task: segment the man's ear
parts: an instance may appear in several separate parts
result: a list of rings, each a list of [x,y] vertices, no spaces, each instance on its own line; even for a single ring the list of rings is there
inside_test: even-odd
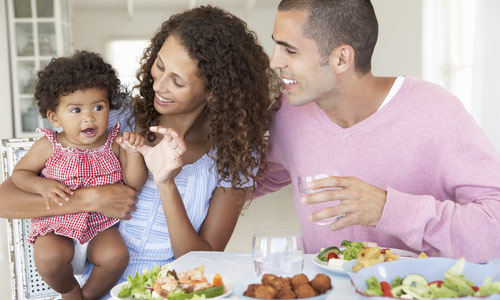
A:
[[[52,111],[48,110],[47,113],[47,118],[51,125],[55,128],[59,128],[60,126],[60,124],[56,113]]]
[[[336,73],[343,73],[350,69],[350,68],[354,66],[355,52],[352,46],[343,44],[336,48],[332,51],[329,57],[329,63]]]

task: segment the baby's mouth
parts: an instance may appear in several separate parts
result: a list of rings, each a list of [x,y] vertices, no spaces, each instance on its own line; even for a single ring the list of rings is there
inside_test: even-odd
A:
[[[87,136],[91,137],[95,135],[96,133],[96,129],[94,128],[88,128],[81,131]]]

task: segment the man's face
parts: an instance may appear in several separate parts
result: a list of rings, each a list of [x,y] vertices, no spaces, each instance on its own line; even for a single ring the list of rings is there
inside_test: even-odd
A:
[[[289,11],[278,11],[275,20],[273,35],[273,39],[276,43],[270,64],[271,68],[279,70],[284,86],[288,93],[288,99],[291,104],[295,106],[300,106],[313,101],[319,101],[327,99],[333,96],[333,90],[335,86],[335,75],[329,64],[322,66],[322,60],[320,56],[317,44],[314,40],[305,37],[303,33],[303,27],[307,18],[308,12],[300,10],[293,10]]]

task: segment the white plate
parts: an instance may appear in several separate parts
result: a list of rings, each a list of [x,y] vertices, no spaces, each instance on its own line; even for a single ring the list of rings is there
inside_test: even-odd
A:
[[[325,270],[339,274],[347,275],[351,275],[353,274],[348,274],[348,272],[346,272],[346,268],[349,264],[352,271],[353,264],[352,263],[353,260],[349,261],[345,261],[342,267],[337,268],[329,266],[328,267],[328,262],[325,262],[318,259],[317,256],[320,253],[316,253],[312,258],[313,263],[319,267]],[[395,254],[401,257],[409,257],[413,258],[418,256],[418,255],[412,252],[404,250],[392,248],[387,248],[381,247],[381,249],[389,249]],[[356,264],[355,262],[354,265]]]
[[[134,300],[137,298],[125,297],[127,298],[122,298],[118,297],[118,295],[121,290],[122,286],[126,285],[129,282],[123,282],[121,283],[116,285],[111,289],[110,293],[113,299],[118,300]],[[227,280],[222,280],[224,281],[225,289],[224,294],[221,295],[216,297],[210,298],[206,298],[209,299],[214,299],[223,298],[231,294],[233,285],[234,285],[231,281]]]
[[[328,262],[325,262],[318,259],[317,254],[312,257],[312,259],[313,263],[322,269],[335,273],[343,275],[345,275],[347,274],[343,268],[344,267],[336,268],[328,266]],[[346,260],[344,263],[344,265],[346,261],[347,262]]]

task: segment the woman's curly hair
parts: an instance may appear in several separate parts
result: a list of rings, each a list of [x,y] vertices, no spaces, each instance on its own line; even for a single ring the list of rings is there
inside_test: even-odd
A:
[[[59,103],[59,98],[70,94],[78,90],[84,90],[90,88],[106,89],[109,102],[110,109],[119,109],[129,93],[121,85],[115,71],[110,64],[104,62],[101,56],[95,53],[86,51],[76,51],[71,57],[65,57],[53,58],[45,68],[37,73],[37,77],[34,95],[42,117],[46,119],[48,111],[55,111]]]
[[[198,63],[198,76],[204,81],[205,91],[211,95],[205,111],[210,144],[216,149],[215,159],[217,172],[222,180],[231,182],[233,187],[238,188],[252,179],[255,187],[257,177],[251,172],[259,166],[259,174],[265,171],[268,148],[268,139],[266,134],[271,121],[271,114],[275,101],[279,101],[281,84],[279,77],[269,66],[269,58],[257,41],[255,33],[249,30],[246,23],[237,17],[221,9],[210,6],[202,6],[172,16],[163,23],[152,39],[150,44],[145,50],[137,76],[139,95],[131,102],[136,122],[144,131],[140,133],[150,137],[149,127],[158,124],[159,113],[154,108],[154,94],[151,70],[160,49],[169,36],[174,36],[179,39],[191,58]]]

